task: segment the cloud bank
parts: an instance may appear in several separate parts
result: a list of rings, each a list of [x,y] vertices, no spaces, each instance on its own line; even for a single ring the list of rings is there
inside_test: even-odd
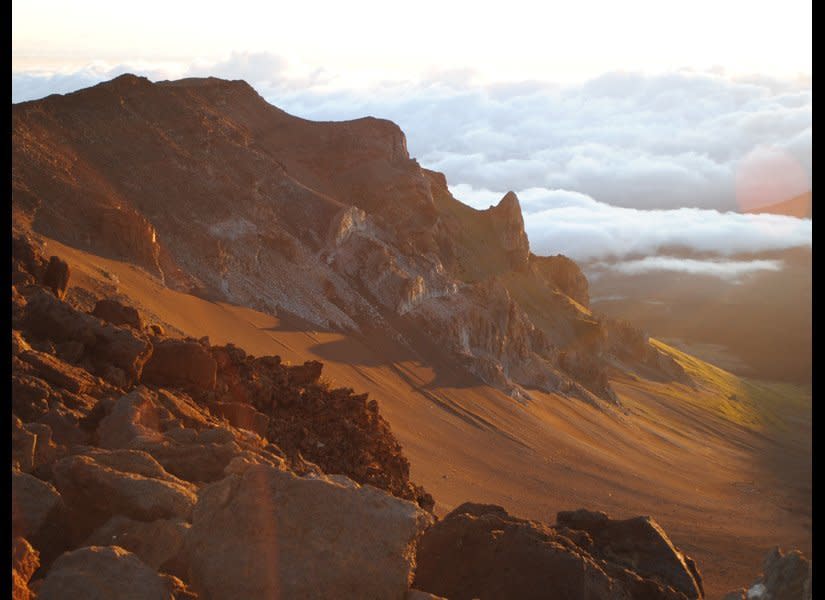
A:
[[[576,191],[529,188],[518,193],[532,251],[538,255],[564,254],[576,260],[584,262],[606,258],[618,259],[641,255],[653,255],[674,247],[681,247],[692,251],[724,256],[797,247],[812,247],[812,220],[769,214],[747,214],[692,208],[642,210],[608,205]],[[451,187],[452,194],[480,210],[500,201],[496,193],[460,185]]]
[[[594,265],[594,268],[606,268],[630,275],[637,275],[660,271],[685,273],[692,275],[708,275],[729,281],[736,281],[747,275],[764,271],[780,271],[783,265],[782,261],[774,260],[759,260],[745,261],[723,260],[704,260],[690,259],[668,256],[650,256],[642,259],[621,262],[608,265],[601,263]]]

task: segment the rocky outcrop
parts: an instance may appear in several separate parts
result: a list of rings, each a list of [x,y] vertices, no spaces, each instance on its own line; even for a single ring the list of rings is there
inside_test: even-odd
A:
[[[702,597],[701,590],[694,587],[689,595],[671,585],[671,579],[681,583],[680,573],[668,571],[664,578],[650,566],[651,555],[646,555],[639,535],[630,535],[638,543],[632,548],[618,544],[613,553],[604,538],[594,538],[585,530],[568,528],[560,522],[554,527],[513,517],[499,506],[466,503],[454,510],[424,535],[418,553],[418,564],[414,584],[416,588],[458,600],[476,598],[546,598],[549,590],[559,598],[679,600]],[[683,564],[681,573],[691,577],[689,569]],[[636,563],[635,549],[642,550]],[[662,560],[667,560],[668,541]],[[653,540],[643,535],[648,544]]]
[[[300,478],[288,472],[265,466],[250,466],[241,473],[235,474],[202,490],[194,513],[192,528],[187,540],[191,585],[201,596],[216,599],[244,597],[324,598],[345,596],[367,598],[404,598],[415,566],[415,542],[421,531],[431,523],[432,517],[411,503],[391,497],[370,486],[361,487],[343,478]],[[323,568],[311,569],[306,566],[314,563],[323,556]]]
[[[664,376],[668,379],[685,382],[689,380],[685,371],[670,355],[666,354],[651,344],[649,336],[645,333],[628,322],[623,320],[600,317],[599,321],[605,332],[605,344],[606,350],[615,356],[629,363],[652,371],[655,375]]]
[[[624,520],[612,520],[605,513],[580,510],[569,512],[560,512],[557,516],[557,526],[587,533],[593,542],[591,553],[603,560],[609,560],[634,571],[643,577],[655,579],[692,599],[702,598],[704,594],[701,577],[694,562],[675,547],[660,526],[651,517],[640,517]]]
[[[12,242],[12,281],[16,284],[37,283],[49,289],[60,299],[64,297],[70,277],[70,270],[68,264],[57,256],[51,256],[47,261],[42,255],[42,250],[32,238],[24,234],[15,236]]]
[[[76,310],[38,287],[28,295],[21,327],[28,339],[43,340],[56,344],[70,343],[79,345],[79,360],[93,372],[112,377],[111,368],[119,369],[126,377],[125,383],[137,381],[152,350],[150,343],[141,335],[131,330],[115,326]]]
[[[57,297],[63,299],[67,288],[70,275],[70,270],[68,264],[63,260],[56,256],[52,256],[47,263],[43,280],[43,284],[52,290]]]
[[[488,209],[489,214],[499,238],[499,242],[504,250],[508,261],[512,269],[519,271],[527,270],[530,251],[528,239],[524,227],[524,223],[518,198],[514,192],[509,191],[496,206]]]

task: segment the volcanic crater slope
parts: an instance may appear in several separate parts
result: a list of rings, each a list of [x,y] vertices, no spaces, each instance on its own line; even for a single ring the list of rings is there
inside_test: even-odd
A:
[[[313,122],[294,117],[268,104],[245,82],[207,78],[154,83],[130,74],[88,89],[13,106],[13,213],[15,225],[95,253],[130,261],[162,279],[170,287],[273,313],[296,315],[315,327],[358,332],[379,329],[407,344],[415,352],[438,355],[431,362],[462,369],[517,398],[529,400],[531,388],[574,396],[596,405],[619,403],[607,379],[611,364],[684,380],[684,371],[640,334],[626,335],[628,327],[590,314],[586,280],[574,263],[562,257],[535,257],[530,251],[517,196],[510,191],[497,206],[480,212],[453,198],[443,175],[423,168],[408,155],[404,133],[392,122],[371,117],[345,122]]]

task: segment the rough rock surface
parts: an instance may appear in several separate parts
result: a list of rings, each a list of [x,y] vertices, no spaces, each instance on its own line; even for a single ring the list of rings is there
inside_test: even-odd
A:
[[[197,341],[153,338],[153,351],[144,369],[142,380],[156,385],[173,387],[178,386],[192,389],[209,390],[215,388],[216,364],[208,349]]]
[[[640,517],[624,520],[612,520],[605,513],[582,510],[561,512],[557,516],[557,526],[588,533],[593,542],[592,553],[603,560],[609,560],[634,571],[644,577],[650,577],[672,587],[690,599],[703,598],[702,579],[694,562],[673,546],[672,542],[656,521],[649,517]]]
[[[118,301],[113,299],[102,299],[97,302],[92,312],[93,315],[107,322],[117,325],[126,325],[140,331],[143,329],[143,322],[137,310],[133,307],[125,305]]]
[[[265,466],[250,466],[242,473],[232,475],[203,489],[194,513],[192,528],[187,540],[192,587],[202,596],[215,599],[245,597],[323,598],[327,597],[404,598],[415,564],[415,542],[421,531],[431,523],[432,517],[409,502],[393,498],[369,486],[360,487],[347,480],[323,477],[315,479],[300,478],[288,472]],[[320,558],[324,568],[306,568]],[[214,535],[215,530],[223,533],[219,538]]]
[[[182,555],[185,537],[191,525],[182,519],[161,519],[153,521],[137,521],[121,515],[116,515],[93,532],[83,544],[85,546],[94,546],[117,545],[134,554],[143,562],[154,569],[179,576],[186,577],[185,564]]]
[[[536,271],[537,275],[546,279],[563,293],[585,307],[589,307],[589,286],[586,278],[578,265],[572,260],[565,256],[561,255],[542,257],[530,255],[530,266]]]
[[[42,562],[49,562],[67,547],[68,518],[65,505],[60,495],[52,485],[28,474],[12,471],[12,538],[22,537],[28,540],[39,550]]]
[[[22,326],[27,338],[46,340],[54,343],[69,342],[78,343],[83,346],[83,356],[92,370],[101,374],[105,373],[104,365],[120,368],[132,382],[139,379],[146,361],[150,356],[152,349],[148,341],[135,332],[103,322],[95,317],[78,311],[41,289],[36,289],[27,298]]]
[[[104,515],[120,514],[139,520],[149,521],[162,518],[189,518],[196,499],[193,487],[167,473],[150,455],[136,450],[97,451],[70,456],[55,463],[53,469],[57,487],[68,504],[79,511]]]
[[[545,598],[551,589],[554,597],[592,599],[654,599],[683,600],[689,597],[658,579],[642,573],[624,560],[629,556],[620,549],[617,557],[601,551],[588,533],[559,526],[549,527],[543,524],[511,517],[502,507],[467,503],[453,511],[424,535],[418,553],[418,566],[413,587],[456,600],[478,598]]]
[[[41,600],[170,600],[173,596],[174,585],[169,578],[163,576],[142,562],[137,556],[117,546],[94,546],[81,548],[65,554],[56,560],[42,584],[38,596]]]
[[[35,597],[29,588],[29,582],[35,572],[40,565],[39,552],[31,546],[28,541],[21,537],[12,538],[12,545],[11,549],[12,557],[12,596],[13,600],[28,600]]]

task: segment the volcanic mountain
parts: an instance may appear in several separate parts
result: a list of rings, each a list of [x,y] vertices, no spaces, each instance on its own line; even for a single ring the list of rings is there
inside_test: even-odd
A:
[[[708,595],[719,594],[749,579],[766,549],[777,543],[810,551],[810,399],[804,390],[780,389],[741,379],[654,340],[627,322],[610,319],[590,311],[588,283],[578,266],[565,256],[535,256],[530,250],[518,199],[511,191],[487,211],[469,208],[451,195],[444,175],[423,168],[408,154],[404,133],[392,122],[371,117],[343,122],[312,122],[288,114],[267,103],[247,83],[210,78],[159,82],[128,75],[75,93],[12,105],[12,234],[71,267],[63,301],[86,316],[109,299],[138,309],[146,320],[165,334],[198,339],[218,364],[218,377],[246,389],[260,389],[263,365],[227,349],[231,345],[263,358],[267,369],[289,379],[279,361],[323,360],[326,382],[310,396],[325,406],[329,384],[360,390],[371,393],[376,405],[356,395],[357,413],[384,441],[377,471],[403,463],[387,428],[370,415],[379,408],[409,458],[409,477],[431,492],[436,515],[455,509],[453,522],[482,519],[495,529],[535,541],[537,533],[496,508],[463,505],[467,500],[504,504],[510,512],[546,522],[553,510],[582,505],[626,516],[652,513],[702,565]],[[315,438],[310,416],[305,427],[291,424],[283,443],[319,464],[365,481],[384,481],[366,459],[345,470],[327,444],[352,425],[336,422]],[[88,366],[125,393],[139,381],[94,356]],[[401,472],[384,487],[427,506],[427,496]],[[21,271],[21,283],[45,282],[46,262]],[[32,287],[26,300],[29,312],[52,306]],[[152,356],[169,341],[160,338],[150,343]],[[157,405],[160,399],[128,400]]]

